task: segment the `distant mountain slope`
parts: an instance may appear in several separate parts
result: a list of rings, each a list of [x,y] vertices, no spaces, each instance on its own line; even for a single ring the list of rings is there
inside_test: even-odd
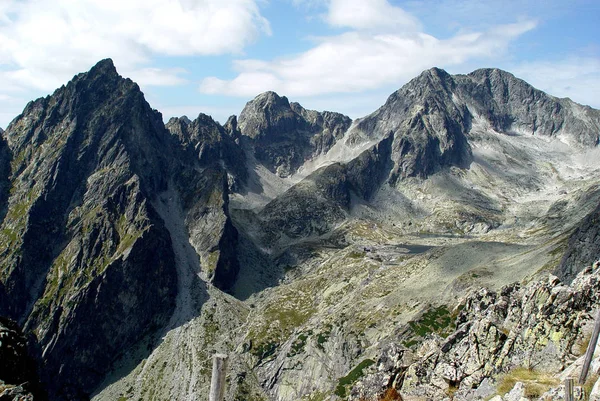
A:
[[[582,220],[573,233],[569,238],[568,245],[560,264],[556,270],[556,273],[561,279],[569,281],[573,279],[577,273],[596,261],[600,261],[600,202],[597,208]]]
[[[479,166],[470,167],[474,161],[473,148],[476,147],[476,162],[489,173],[500,176],[507,174],[502,184],[511,187],[516,184],[520,193],[533,191],[544,173],[532,165],[543,160],[534,160],[526,151],[515,148],[502,150],[507,168],[495,171],[480,154],[482,148],[490,146],[491,142],[501,140],[509,144],[513,136],[543,140],[548,152],[553,152],[551,141],[572,145],[574,152],[596,148],[600,134],[600,112],[577,104],[567,99],[558,99],[537,90],[525,82],[504,71],[493,69],[478,70],[470,74],[453,76],[435,67],[424,72],[391,95],[383,106],[367,117],[357,120],[340,141],[332,146],[331,157],[327,154],[321,157],[321,165],[340,164],[355,177],[362,176],[363,186],[351,185],[346,187],[344,196],[327,200],[328,217],[324,220],[321,213],[303,215],[293,200],[302,193],[303,200],[315,196],[309,203],[313,205],[324,204],[318,190],[308,190],[312,182],[331,182],[338,187],[345,180],[346,174],[340,174],[337,167],[318,169],[265,207],[260,213],[261,219],[278,228],[287,226],[280,219],[284,216],[293,216],[294,233],[287,233],[292,238],[325,233],[329,228],[321,228],[323,222],[331,229],[333,221],[338,222],[345,219],[342,210],[350,211],[350,198],[353,196],[366,203],[388,188],[404,189],[412,179],[424,179],[456,168],[472,172],[477,171]],[[502,190],[499,186],[487,192],[474,191],[476,183],[466,183],[461,179],[455,183],[454,194],[466,198],[474,197],[477,210],[470,212],[469,224],[498,225],[497,217],[489,214],[501,207],[495,199]],[[379,161],[374,165],[368,163],[369,154],[378,154]],[[363,150],[354,153],[351,149],[360,149],[364,144],[369,145]],[[496,138],[486,137],[492,129]],[[334,171],[337,179],[326,177]],[[311,205],[301,210],[314,210]],[[513,169],[521,170],[516,174],[511,174]],[[264,95],[271,98],[277,95],[272,94]],[[476,215],[486,215],[483,220]],[[390,206],[380,202],[383,208]],[[527,165],[522,161],[527,158]]]

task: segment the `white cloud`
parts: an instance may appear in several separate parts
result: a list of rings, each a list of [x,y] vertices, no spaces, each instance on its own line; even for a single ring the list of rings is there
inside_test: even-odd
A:
[[[213,55],[229,53],[238,53],[261,34],[270,34],[269,23],[261,15],[255,0],[14,0],[0,0],[0,69],[15,85],[45,90],[50,90],[63,83],[75,73],[88,68],[101,58],[112,57],[120,68],[127,71],[135,71],[148,62],[152,56],[173,55]],[[164,82],[160,82],[157,70],[140,70],[140,76],[148,78],[148,84],[180,83],[180,79],[174,79],[172,71],[168,72]]]
[[[21,113],[24,107],[27,103],[27,100],[21,97],[17,97],[3,94],[0,94],[0,127],[5,129],[11,120]]]
[[[449,39],[441,40],[421,32],[411,33],[399,32],[376,33],[359,30],[335,36],[321,38],[315,47],[299,55],[267,61],[255,60],[238,60],[233,67],[240,73],[233,80],[222,80],[215,77],[206,78],[200,85],[200,91],[207,94],[222,94],[249,97],[266,90],[275,90],[290,96],[310,96],[329,93],[349,93],[378,88],[387,84],[405,82],[423,70],[435,66],[447,67],[461,64],[471,59],[500,57],[511,41],[536,26],[535,21],[522,21],[518,23],[496,26],[484,32],[475,32],[459,34]]]
[[[124,75],[128,76],[142,87],[147,86],[173,86],[182,85],[188,83],[188,80],[180,76],[187,73],[186,69],[178,68],[169,68],[165,69],[157,68],[142,68],[131,71],[125,71]]]
[[[515,75],[525,80],[534,86],[552,95],[559,97],[569,97],[576,102],[600,108],[600,99],[598,95],[600,92],[600,59],[589,57],[577,57],[573,56],[560,60],[549,60],[525,63],[515,66],[512,70]]]
[[[328,13],[326,19],[330,25],[340,27],[347,27],[360,30],[374,30],[379,31],[393,29],[412,32],[420,29],[420,25],[417,19],[400,8],[392,6],[387,0],[330,0]]]

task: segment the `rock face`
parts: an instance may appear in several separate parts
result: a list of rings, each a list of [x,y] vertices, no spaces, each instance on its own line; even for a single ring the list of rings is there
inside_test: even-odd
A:
[[[389,178],[392,184],[403,178],[416,176],[426,177],[444,167],[455,166],[467,168],[471,160],[471,150],[466,138],[466,134],[470,127],[470,115],[466,106],[455,103],[452,94],[456,87],[453,77],[442,70],[434,68],[423,73],[390,96],[384,105],[374,113],[361,120],[357,126],[359,132],[371,138],[381,138],[393,132],[394,138],[392,149],[394,165]]]
[[[481,69],[470,74],[453,76],[440,69],[432,68],[411,81],[389,97],[384,106],[358,122],[356,131],[352,133],[355,141],[362,136],[370,138],[382,138],[390,132],[394,133],[393,156],[394,166],[389,178],[392,184],[403,178],[415,176],[426,177],[445,167],[456,166],[462,168],[468,167],[472,160],[472,151],[466,137],[471,128],[472,119],[482,116],[498,133],[536,135],[551,137],[563,137],[566,141],[588,147],[597,146],[600,136],[600,111],[579,105],[568,99],[557,99],[538,90],[509,73],[496,69]]]
[[[0,233],[0,312],[23,323],[26,329],[34,332],[41,349],[42,377],[53,399],[85,399],[103,377],[117,356],[147,334],[160,330],[173,314],[178,290],[176,263],[170,233],[154,205],[160,194],[171,194],[180,201],[190,241],[195,248],[207,280],[225,290],[232,285],[239,269],[235,252],[237,233],[228,216],[228,188],[244,181],[243,153],[222,127],[206,116],[200,116],[196,122],[172,121],[172,134],[165,128],[160,114],[150,108],[136,84],[119,76],[111,60],[104,60],[48,97],[31,102],[6,130],[0,143],[0,207],[2,222]]]
[[[507,72],[497,69],[481,69],[464,76],[460,75],[455,77],[457,84],[457,94],[468,106],[472,113],[484,116],[492,123],[494,128],[501,132],[512,132],[551,137],[564,136],[566,140],[586,146],[595,146],[599,144],[600,130],[600,112],[587,106],[582,106],[568,99],[558,99],[532,87],[531,85]]]
[[[25,328],[34,332],[42,349],[43,377],[53,399],[82,399],[101,378],[119,352],[136,341],[146,332],[164,324],[173,310],[176,287],[176,276],[169,234],[149,201],[154,194],[166,188],[168,183],[170,138],[162,123],[160,114],[150,108],[136,84],[119,76],[110,60],[104,60],[50,96],[30,103],[6,130],[5,135],[11,155],[9,180],[11,188],[0,236],[3,249],[0,276],[8,302],[0,312],[25,323]]]
[[[564,280],[569,281],[573,279],[579,271],[583,270],[587,266],[600,259],[600,205],[581,222],[569,239],[566,251],[556,272],[556,274]]]
[[[214,121],[211,117],[201,113],[192,123],[187,117],[171,118],[165,126],[178,140],[186,152],[194,154],[201,166],[208,166],[223,162],[229,178],[230,190],[235,191],[246,184],[248,176],[245,154],[235,141],[239,135],[237,131],[237,123],[234,117],[229,120],[225,127]]]
[[[318,170],[264,207],[258,216],[264,223],[265,243],[271,243],[280,239],[294,239],[325,234],[347,218],[353,203],[358,199],[368,201],[377,190],[385,179],[391,163],[392,136],[360,154],[356,159],[344,164],[336,163]]]
[[[257,160],[264,164],[268,169],[282,177],[286,177],[294,173],[307,160],[326,152],[341,138],[351,124],[351,120],[347,117],[338,113],[326,112],[321,113],[304,109],[297,103],[290,103],[286,97],[281,97],[273,92],[267,92],[258,96],[246,105],[240,115],[238,127],[242,135],[248,138],[253,148]]]
[[[207,280],[223,290],[227,290],[234,284],[239,269],[239,265],[236,254],[237,232],[231,221],[228,208],[229,192],[244,185],[248,177],[244,153],[222,126],[214,121],[211,117],[202,114],[192,122],[186,117],[171,119],[166,127],[177,140],[183,151],[182,160],[187,161],[180,165],[174,175],[177,188],[181,196],[182,205],[185,215],[184,219],[190,242],[199,256],[201,268]]]

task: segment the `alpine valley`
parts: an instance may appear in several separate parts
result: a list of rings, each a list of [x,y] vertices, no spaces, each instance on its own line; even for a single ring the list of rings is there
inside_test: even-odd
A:
[[[311,111],[273,92],[260,94],[223,125],[202,113],[193,121],[184,116],[167,121],[147,103],[138,85],[118,74],[111,60],[104,60],[50,95],[29,103],[1,134],[0,157],[0,400],[208,400],[213,354],[229,354],[226,401],[423,400],[482,400],[565,399],[561,380],[579,371],[600,298],[600,172],[600,111],[543,93],[508,72],[482,68],[466,75],[451,75],[437,68],[428,69],[391,95],[376,112],[354,121],[340,113]],[[584,397],[600,397],[600,360],[594,360]]]

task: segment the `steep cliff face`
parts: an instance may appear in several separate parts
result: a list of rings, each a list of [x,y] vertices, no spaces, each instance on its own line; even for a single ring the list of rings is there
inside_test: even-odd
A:
[[[481,69],[467,75],[451,75],[440,69],[432,68],[411,81],[389,97],[384,106],[358,122],[357,129],[350,134],[351,141],[382,138],[392,131],[395,137],[393,148],[394,167],[390,175],[390,183],[394,184],[401,179],[414,176],[426,177],[441,169],[454,166],[467,169],[472,160],[472,150],[467,138],[474,118],[484,118],[496,131],[512,135],[536,135],[549,138],[560,138],[566,142],[585,147],[594,147],[599,143],[600,131],[600,112],[589,107],[577,104],[568,99],[558,99],[538,90],[509,73],[496,69]]]
[[[42,349],[43,379],[55,399],[82,399],[102,377],[117,354],[140,338],[144,333],[164,325],[173,309],[176,290],[176,276],[169,234],[149,201],[153,195],[167,187],[172,145],[159,114],[150,108],[136,84],[119,76],[110,60],[104,60],[87,73],[79,75],[51,96],[30,103],[6,130],[5,135],[12,158],[10,162],[10,193],[0,233],[2,248],[0,275],[7,301],[2,312],[25,323],[25,327],[34,332]]]
[[[290,103],[286,97],[281,97],[273,92],[267,92],[258,96],[246,105],[239,117],[238,127],[242,135],[248,138],[253,148],[257,160],[270,170],[281,177],[286,177],[295,173],[300,166],[306,161],[328,151],[344,134],[352,122],[349,118],[338,113],[326,112],[322,113],[306,110],[297,103]]]
[[[236,141],[239,137],[236,120],[233,116],[224,127],[205,114],[201,114],[194,121],[190,121],[187,117],[171,118],[165,126],[177,139],[186,152],[193,154],[192,157],[197,159],[201,166],[209,166],[222,163],[228,174],[230,186],[230,190],[235,191],[247,183],[248,173],[246,166],[246,156]]]
[[[569,238],[566,250],[560,264],[555,273],[562,279],[566,281],[571,281],[579,272],[592,263],[600,259],[600,204],[596,209],[581,221]]]
[[[199,256],[201,268],[207,280],[223,290],[227,290],[233,286],[239,270],[239,264],[236,253],[238,234],[230,219],[229,210],[229,193],[245,184],[248,176],[244,153],[229,133],[209,116],[202,114],[193,122],[186,118],[172,118],[166,126],[184,150],[186,162],[180,166],[175,175],[175,185],[181,198],[184,215],[184,223],[187,229],[190,242]]]
[[[463,168],[468,167],[471,161],[471,148],[467,141],[466,134],[470,128],[471,117],[466,106],[455,103],[452,95],[456,85],[452,77],[444,71],[435,68],[424,72],[389,97],[384,106],[372,114],[359,121],[356,132],[371,138],[382,138],[393,132],[394,140],[392,150],[394,165],[389,181],[393,184],[402,179],[415,176],[424,178],[445,167],[455,166]]]
[[[587,106],[582,106],[568,99],[558,99],[534,88],[526,82],[507,72],[497,69],[479,69],[467,75],[458,75],[454,77],[457,84],[455,92],[468,106],[473,114],[485,116],[496,130],[503,132],[553,137],[562,136],[565,140],[588,147],[598,145],[600,133],[600,112]]]

